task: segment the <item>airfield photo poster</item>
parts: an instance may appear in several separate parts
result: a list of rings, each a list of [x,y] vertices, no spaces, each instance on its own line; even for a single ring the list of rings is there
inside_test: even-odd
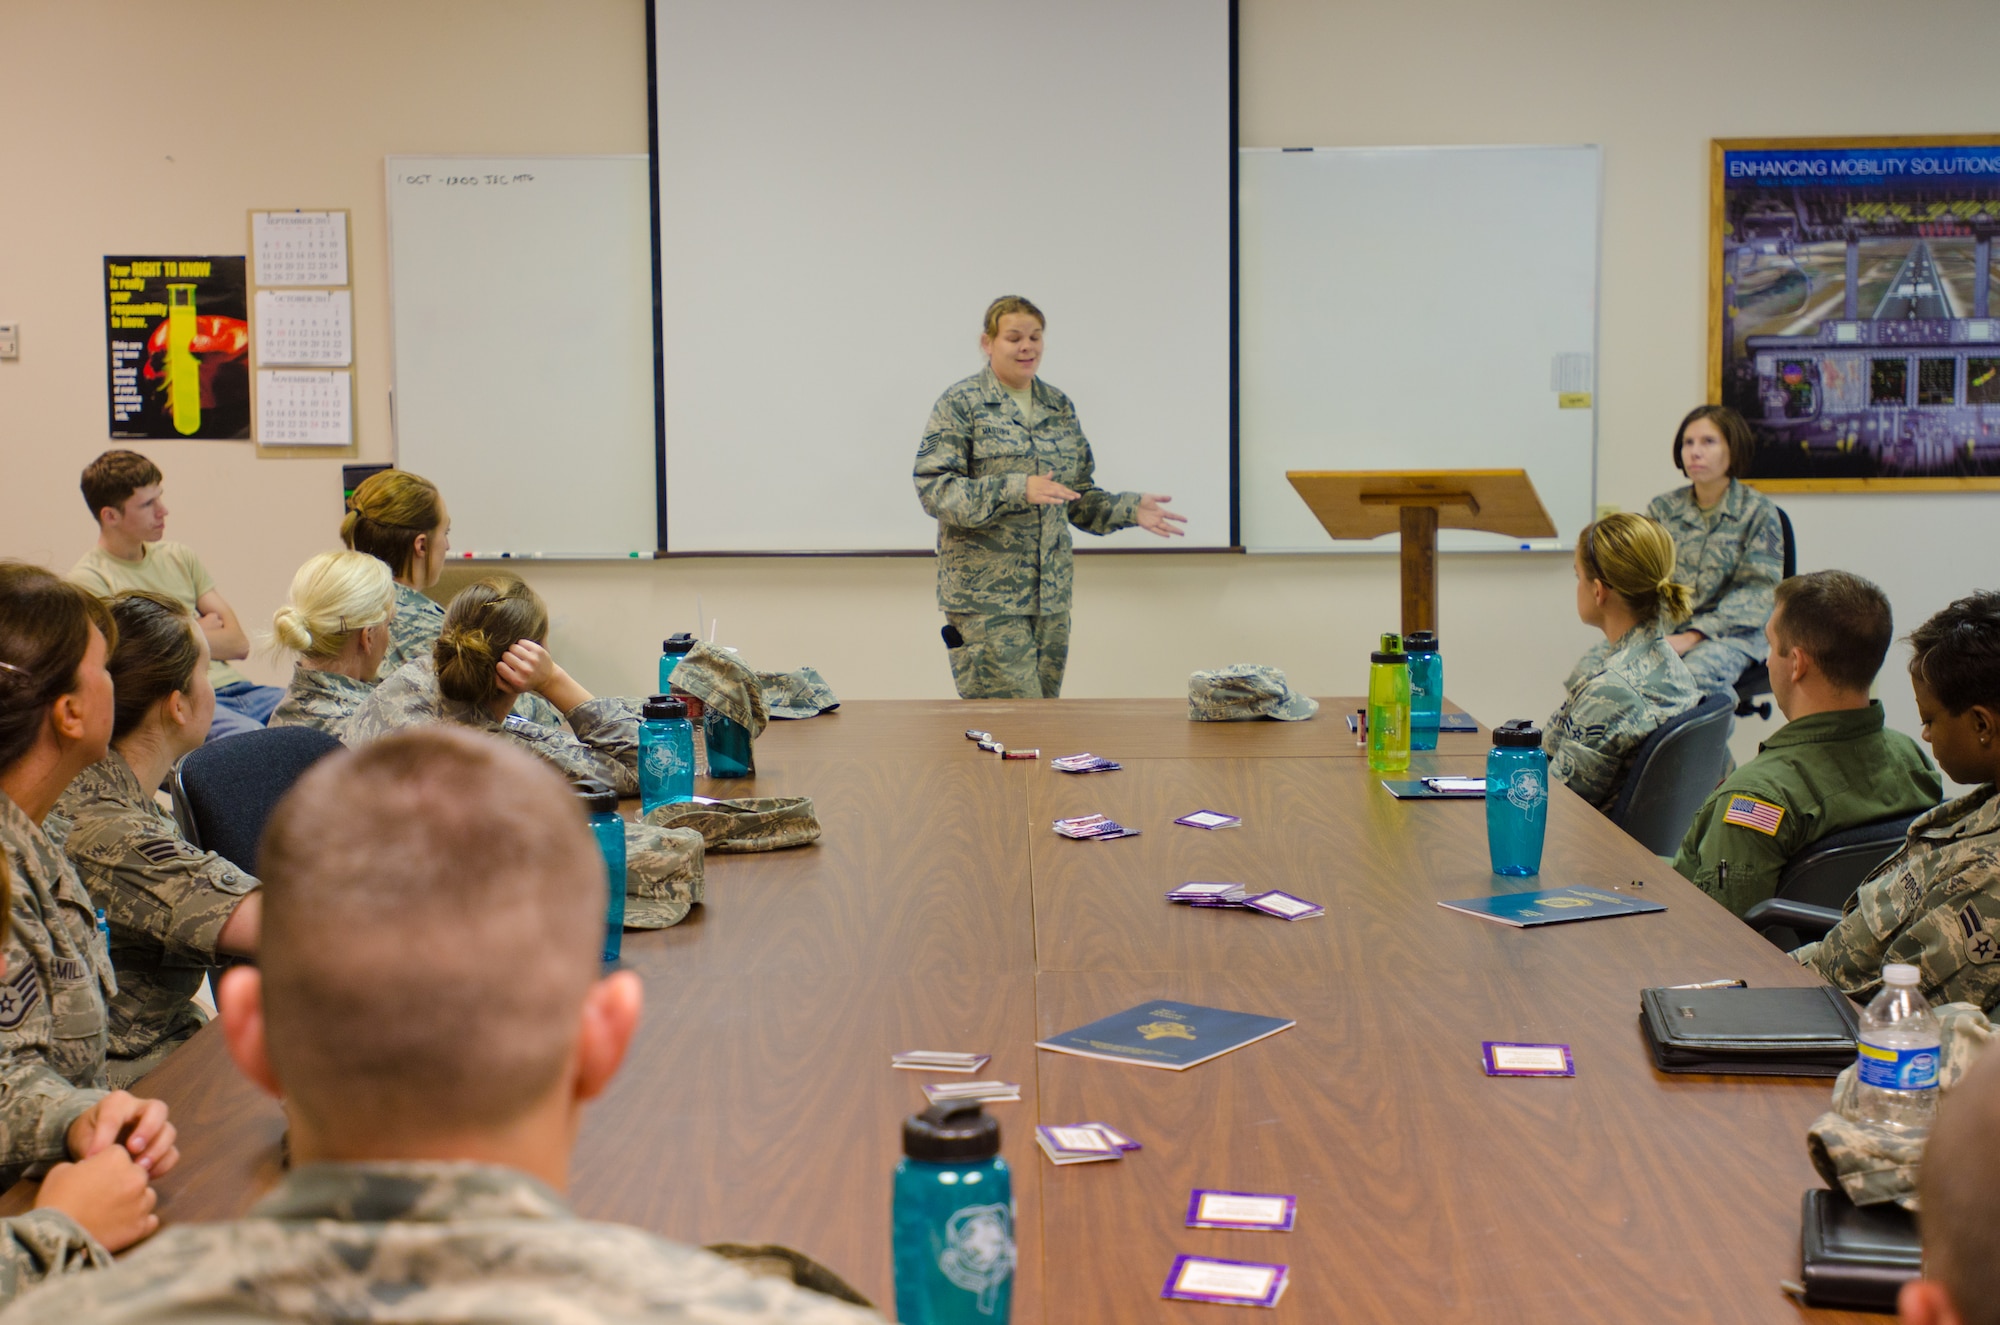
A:
[[[2000,487],[2000,308],[1995,301],[1995,234],[2000,231],[2000,136],[1929,136],[1921,138],[1712,139],[1709,400],[1733,406],[1748,420],[1759,441],[1750,479],[1766,491],[1957,490]]]

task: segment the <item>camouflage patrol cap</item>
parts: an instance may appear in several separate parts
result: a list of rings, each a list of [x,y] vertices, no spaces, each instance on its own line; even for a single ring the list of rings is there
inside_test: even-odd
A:
[[[1232,721],[1267,717],[1287,721],[1307,720],[1317,715],[1318,702],[1291,689],[1282,670],[1266,665],[1237,663],[1218,670],[1194,672],[1190,677],[1189,692],[1190,721]]]
[[[638,929],[660,929],[679,923],[704,896],[704,845],[701,833],[689,829],[662,827],[642,822],[625,824],[627,868],[624,927]]]
[[[801,719],[810,718],[839,707],[839,701],[816,668],[802,667],[790,672],[756,672],[755,676],[766,702],[769,716],[774,719]]]
[[[697,643],[673,670],[670,680],[671,691],[698,699],[743,726],[753,739],[763,733],[768,721],[768,711],[755,673],[731,653],[706,643]]]
[[[773,797],[681,802],[658,805],[644,816],[645,824],[699,832],[707,850],[721,852],[748,852],[774,850],[805,845],[817,840],[822,832],[810,797]]]

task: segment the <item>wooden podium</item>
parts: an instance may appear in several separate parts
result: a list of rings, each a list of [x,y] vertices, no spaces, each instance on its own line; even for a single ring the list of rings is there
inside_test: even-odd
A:
[[[1525,539],[1554,537],[1557,531],[1524,469],[1488,470],[1330,471],[1287,471],[1287,477],[1330,536],[1339,540],[1371,539],[1401,530],[1401,611],[1403,632],[1437,629],[1437,531],[1441,528],[1479,530]]]

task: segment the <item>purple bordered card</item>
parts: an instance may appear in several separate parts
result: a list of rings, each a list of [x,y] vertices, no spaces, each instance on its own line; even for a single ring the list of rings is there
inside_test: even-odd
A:
[[[1167,1299],[1250,1306],[1275,1307],[1288,1284],[1288,1265],[1257,1263],[1199,1257],[1184,1254],[1176,1257],[1161,1296]]]
[[[1272,890],[1243,898],[1239,904],[1290,921],[1316,917],[1324,914],[1324,907],[1280,890]]]
[[[1575,1071],[1570,1045],[1562,1044],[1533,1044],[1506,1042],[1483,1042],[1482,1049],[1486,1076],[1574,1077]]]
[[[1182,884],[1164,895],[1168,901],[1187,902],[1214,901],[1218,900],[1233,901],[1245,895],[1247,890],[1239,883],[1195,881]]]
[[[1087,1122],[1079,1126],[1095,1129],[1120,1150],[1126,1152],[1139,1150],[1143,1148],[1141,1144],[1121,1131],[1101,1122]]]
[[[1296,1197],[1289,1195],[1261,1194],[1196,1189],[1191,1194],[1186,1223],[1187,1227],[1198,1228],[1275,1231],[1291,1231],[1295,1225]]]
[[[1203,809],[1175,819],[1175,824],[1210,830],[1215,830],[1239,826],[1242,821],[1240,817]]]

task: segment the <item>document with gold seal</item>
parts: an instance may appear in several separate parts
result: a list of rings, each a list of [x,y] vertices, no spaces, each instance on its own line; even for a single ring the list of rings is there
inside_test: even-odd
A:
[[[1063,1053],[1180,1071],[1293,1027],[1296,1021],[1156,999],[1039,1042],[1036,1047]]]

